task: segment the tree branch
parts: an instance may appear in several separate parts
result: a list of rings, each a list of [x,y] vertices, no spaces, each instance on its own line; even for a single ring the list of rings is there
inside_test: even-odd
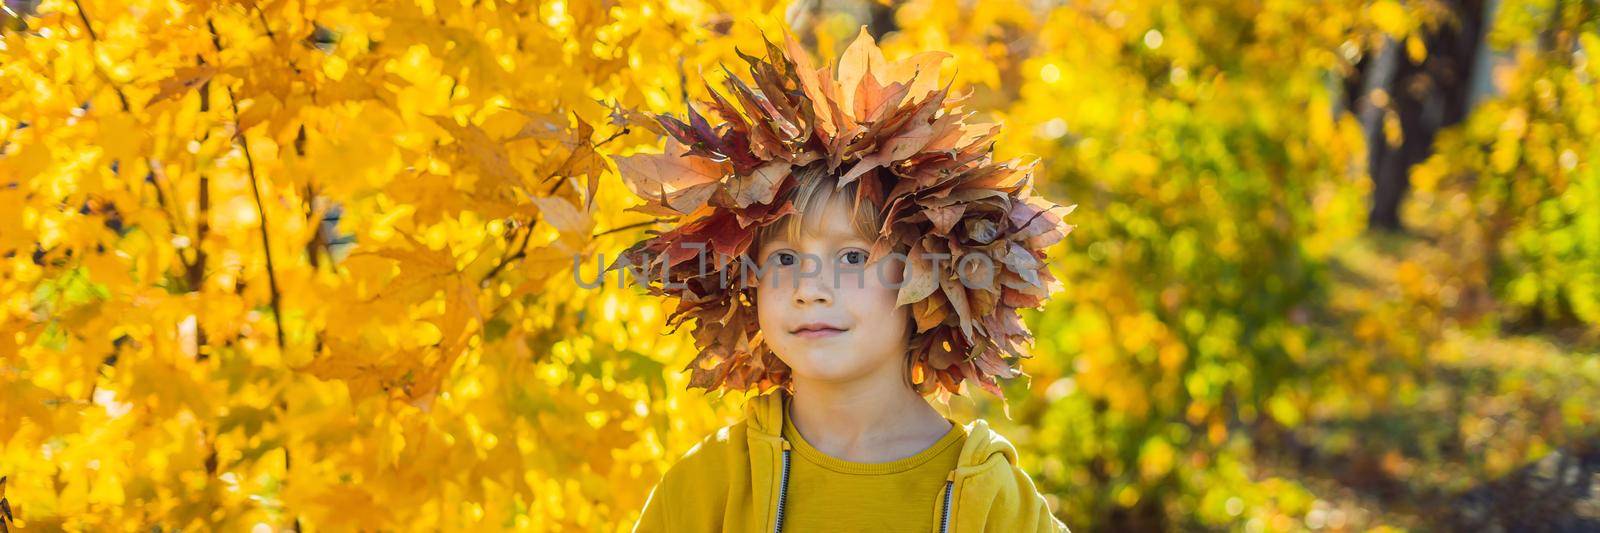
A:
[[[505,268],[512,262],[526,257],[526,252],[531,236],[538,219],[533,219],[526,227],[526,231],[523,232],[521,244],[508,247],[507,251],[500,260],[480,281],[480,287],[484,287]],[[516,235],[513,233],[512,242],[516,241]],[[513,248],[518,250],[514,253],[509,252]]]
[[[125,94],[120,87],[100,66],[98,59],[93,61],[95,70],[112,88],[118,97],[123,111],[126,112],[131,110],[130,104]],[[73,0],[80,19],[84,25],[91,38],[91,50],[97,48],[98,36],[85,12],[80,0]],[[97,59],[99,54],[93,54]]]
[[[276,341],[281,353],[287,348],[283,326],[281,303],[282,295],[274,273],[276,269],[271,247],[270,233],[258,177],[245,133],[239,126],[239,117],[238,100],[231,86],[224,87],[228,94],[234,121],[234,142],[238,143],[245,157],[252,191],[260,219],[259,232],[262,239],[270,292],[270,304],[276,325]],[[207,26],[219,57],[222,52],[220,37],[212,20],[207,18]]]
[[[655,219],[632,223],[598,232],[593,234],[592,237],[598,237],[635,228],[647,226],[662,222],[669,222],[674,219],[669,218],[657,218]]]
[[[601,147],[622,136],[631,132],[631,128],[624,127],[601,141],[593,145],[593,148],[597,150]],[[551,196],[556,192],[564,181],[557,179],[545,193],[545,196]],[[543,181],[548,181],[558,177],[559,168],[557,171],[553,171],[545,177]]]

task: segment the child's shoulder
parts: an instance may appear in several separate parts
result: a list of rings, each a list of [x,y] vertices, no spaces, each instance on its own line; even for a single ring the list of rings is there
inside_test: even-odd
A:
[[[747,443],[749,431],[749,420],[742,417],[738,420],[715,430],[705,435],[680,458],[680,462],[691,459],[704,460],[708,458],[720,457],[730,453],[747,453]]]

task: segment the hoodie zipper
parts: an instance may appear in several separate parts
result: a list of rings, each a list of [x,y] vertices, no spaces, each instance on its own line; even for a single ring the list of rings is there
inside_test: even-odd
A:
[[[791,461],[791,444],[785,439],[780,439],[782,451],[782,468],[777,506],[775,514],[775,522],[774,533],[781,533],[783,527],[787,488]]]
[[[947,477],[945,485],[940,526],[939,533],[948,533],[948,531],[953,491],[953,486],[955,474],[953,470]]]

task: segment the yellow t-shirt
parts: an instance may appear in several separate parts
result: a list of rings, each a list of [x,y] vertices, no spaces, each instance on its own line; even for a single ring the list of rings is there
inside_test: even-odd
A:
[[[950,430],[930,447],[912,456],[889,462],[875,463],[852,462],[831,457],[810,445],[794,427],[789,409],[785,408],[783,434],[793,448],[783,527],[785,531],[801,532],[822,531],[858,531],[878,533],[932,531],[937,525],[934,511],[943,499],[946,478],[957,465],[966,435],[963,426],[952,422]]]

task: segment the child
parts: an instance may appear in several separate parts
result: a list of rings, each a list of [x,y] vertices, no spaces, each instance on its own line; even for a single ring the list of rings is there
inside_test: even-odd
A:
[[[711,107],[724,124],[715,128],[691,106],[687,124],[667,115],[658,119],[671,137],[666,154],[618,158],[619,169],[633,191],[652,200],[642,211],[687,217],[687,222],[629,248],[615,266],[658,268],[662,281],[648,290],[681,301],[668,323],[679,326],[693,317],[699,355],[689,366],[693,388],[765,392],[747,401],[744,419],[707,437],[676,463],[653,490],[634,531],[1065,531],[1021,467],[1013,446],[980,419],[963,426],[943,417],[924,397],[931,394],[944,401],[968,379],[1000,397],[997,379],[1021,375],[1001,354],[1021,358],[1030,336],[1015,310],[1039,305],[1057,285],[1044,266],[1044,249],[1070,232],[1053,205],[1031,195],[1030,168],[989,159],[996,127],[965,124],[954,99],[934,84],[944,53],[928,53],[889,64],[864,30],[844,53],[836,80],[829,68],[818,70],[791,37],[784,52],[769,42],[766,59],[747,57],[757,89],[730,75],[728,84],[743,113],[713,89]]]

